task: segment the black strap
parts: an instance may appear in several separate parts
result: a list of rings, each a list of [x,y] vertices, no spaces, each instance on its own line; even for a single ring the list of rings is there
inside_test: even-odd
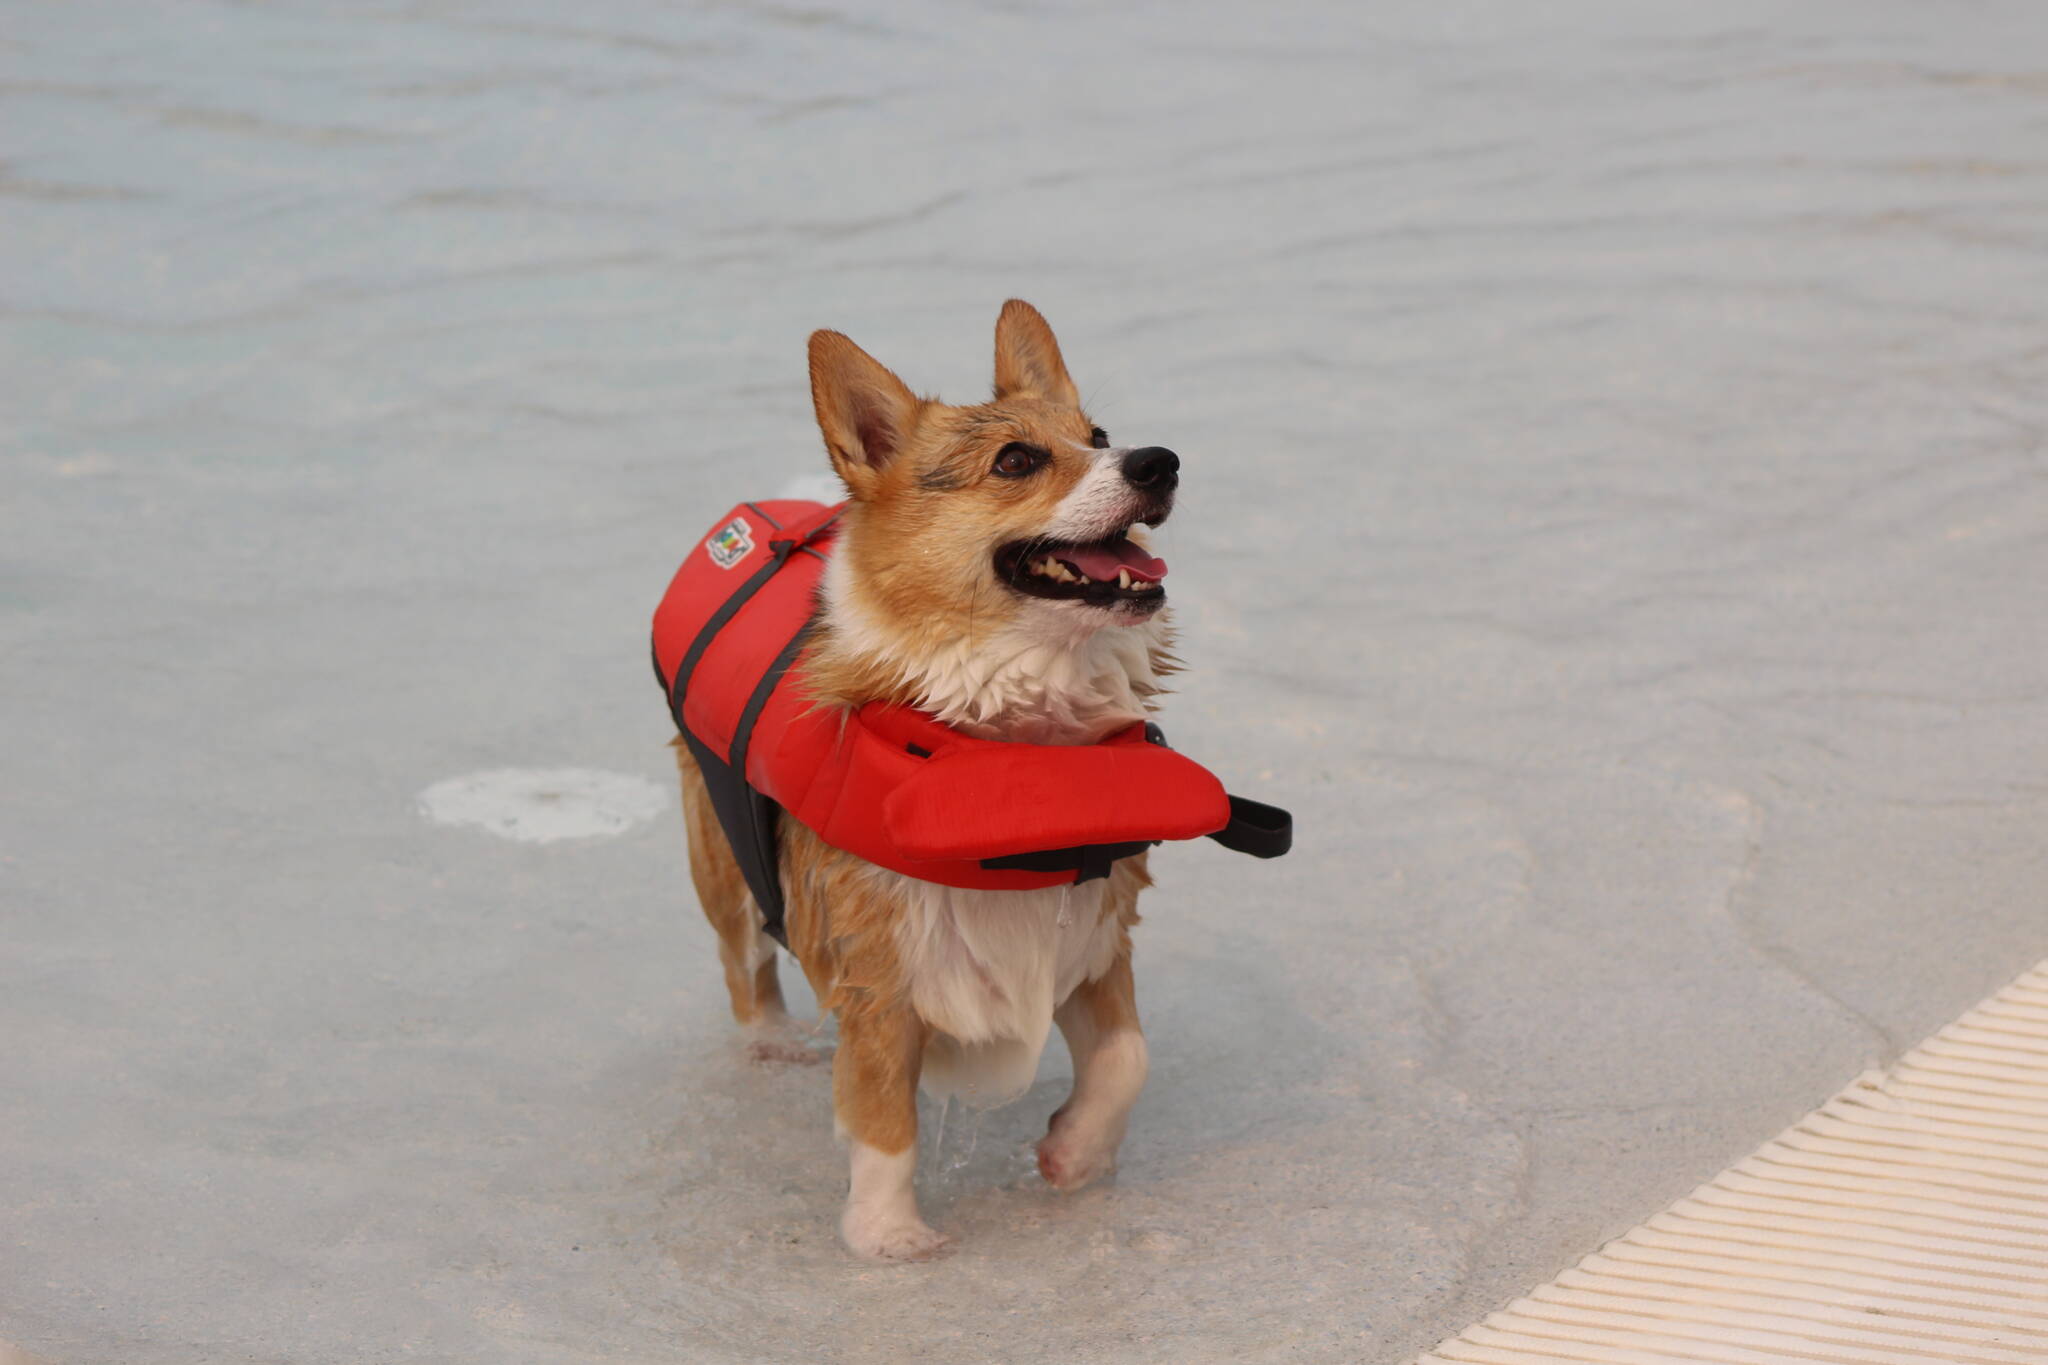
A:
[[[798,543],[794,541],[783,540],[770,542],[771,555],[768,560],[714,611],[697,633],[679,665],[674,678],[665,683],[669,695],[672,714],[679,730],[684,730],[682,705],[689,681],[703,655],[720,631],[738,612],[782,567]],[[655,673],[660,677],[658,662]]]
[[[739,718],[726,760],[721,760],[683,724],[684,701],[691,678],[715,637],[798,550],[822,558],[810,545],[840,518],[837,510],[796,538],[769,540],[770,556],[706,621],[690,644],[672,680],[663,678],[657,651],[653,671],[667,694],[673,719],[700,769],[715,812],[737,864],[763,915],[763,930],[787,948],[784,895],[780,880],[776,830],[781,808],[745,781],[747,753],[761,712],[798,655],[816,617],[813,613],[792,635],[753,688]],[[751,502],[743,505],[775,530],[785,529],[759,506]]]
[[[1059,849],[1034,851],[978,860],[981,867],[993,870],[1056,871],[1076,870],[1075,885],[1106,877],[1114,862],[1147,850],[1159,841],[1134,841],[1117,843],[1085,845]]]
[[[761,712],[780,681],[797,658],[817,617],[815,611],[794,633],[775,657],[751,693],[740,715],[729,749],[731,766],[744,777],[752,735]]]
[[[1226,827],[1207,836],[1226,848],[1263,859],[1282,856],[1290,850],[1292,839],[1291,815],[1283,809],[1231,794],[1228,798],[1232,818]]]
[[[1283,809],[1230,794],[1230,821],[1225,827],[1206,836],[1227,849],[1263,859],[1279,857],[1290,851],[1292,839],[1291,815]],[[1078,846],[981,859],[980,866],[993,870],[1058,871],[1076,869],[1076,884],[1107,876],[1113,862],[1143,851],[1161,841],[1154,840]]]
[[[684,704],[690,680],[710,644],[741,608],[783,567],[800,544],[795,540],[770,541],[771,556],[708,618],[691,643],[672,680],[663,680],[674,722],[697,762],[731,851],[763,916],[763,930],[787,947],[784,898],[780,882],[776,830],[780,807],[745,782],[745,756],[756,721],[772,692],[797,655],[811,622],[807,619],[778,655],[748,698],[726,760],[722,762],[684,724]],[[749,509],[774,524],[760,509],[748,503]],[[657,655],[654,672],[662,679]]]
[[[739,720],[729,749],[729,766],[733,777],[751,797],[747,852],[739,856],[752,859],[753,873],[748,879],[762,913],[764,931],[787,948],[785,921],[786,901],[780,881],[779,845],[775,834],[782,808],[774,801],[756,790],[747,779],[747,757],[758,718],[777,686],[800,653],[816,617],[815,613],[803,623],[779,652],[750,695]],[[729,838],[738,854],[741,842]]]

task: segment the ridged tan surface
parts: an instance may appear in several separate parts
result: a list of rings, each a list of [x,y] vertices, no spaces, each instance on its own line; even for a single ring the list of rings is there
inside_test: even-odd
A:
[[[2042,964],[1911,1052],[1888,1071],[1869,1073],[1746,1159],[1545,1285],[1419,1359],[1480,1365],[1547,1365],[1560,1360],[1636,1365],[1670,1361],[1754,1365],[1761,1362],[1973,1362],[2036,1365],[2048,1360],[2048,964]]]

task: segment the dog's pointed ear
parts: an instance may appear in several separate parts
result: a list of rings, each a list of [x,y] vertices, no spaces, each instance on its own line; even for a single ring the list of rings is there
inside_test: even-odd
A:
[[[1031,304],[1013,298],[1004,304],[995,331],[995,398],[1029,395],[1072,408],[1080,407],[1078,391],[1068,374],[1056,338],[1046,320]]]
[[[818,423],[835,469],[856,498],[870,492],[881,471],[899,454],[915,428],[920,402],[900,379],[841,333],[821,329],[810,336],[808,350],[812,392]]]

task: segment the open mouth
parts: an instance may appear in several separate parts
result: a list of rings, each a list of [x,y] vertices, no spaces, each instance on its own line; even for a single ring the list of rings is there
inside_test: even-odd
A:
[[[1028,595],[1148,613],[1164,603],[1167,564],[1128,538],[1128,528],[1106,539],[1084,543],[1031,540],[1009,543],[995,554],[997,577],[1014,589]]]

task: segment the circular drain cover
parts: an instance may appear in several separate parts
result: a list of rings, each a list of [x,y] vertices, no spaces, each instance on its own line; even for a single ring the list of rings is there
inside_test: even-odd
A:
[[[504,769],[484,771],[436,782],[417,797],[421,813],[435,823],[477,827],[504,838],[533,843],[548,843],[565,839],[614,837],[655,816],[668,804],[666,790],[639,776],[593,769]]]

